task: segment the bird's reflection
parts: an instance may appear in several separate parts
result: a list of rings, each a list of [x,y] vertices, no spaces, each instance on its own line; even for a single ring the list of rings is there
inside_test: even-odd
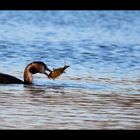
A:
[[[28,94],[39,95],[44,95],[51,92],[53,94],[54,93],[58,93],[65,94],[64,90],[64,86],[62,85],[58,85],[54,84],[56,85],[24,85],[24,91],[27,95],[28,92]]]
[[[38,86],[28,85],[24,85],[24,92],[26,93],[38,95],[36,94],[44,94],[45,93],[45,89],[41,88]]]

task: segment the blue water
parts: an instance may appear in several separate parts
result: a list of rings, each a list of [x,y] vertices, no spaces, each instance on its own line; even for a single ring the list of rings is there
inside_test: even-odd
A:
[[[34,75],[33,85],[29,86],[19,85],[0,85],[0,121],[0,129],[85,129],[140,129],[140,85],[139,87],[140,79],[140,22],[140,11],[57,11],[53,11],[0,11],[0,72],[10,74],[18,78],[23,79],[23,71],[27,64],[33,61],[43,61],[51,69],[63,66],[65,62],[70,66],[63,75],[54,81],[49,79],[44,75],[38,74]]]

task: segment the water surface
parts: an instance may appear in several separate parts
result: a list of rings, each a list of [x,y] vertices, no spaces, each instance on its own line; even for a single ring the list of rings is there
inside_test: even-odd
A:
[[[33,85],[0,85],[0,129],[140,129],[140,77],[139,79],[140,71],[140,15],[140,11],[0,11],[0,72],[10,74],[18,78],[23,79],[23,71],[27,64],[33,61],[42,61],[46,63],[50,69],[57,68],[64,65],[65,60],[70,67],[66,70],[66,73],[62,75],[57,79],[55,81],[47,79],[46,75],[38,74],[34,75]]]

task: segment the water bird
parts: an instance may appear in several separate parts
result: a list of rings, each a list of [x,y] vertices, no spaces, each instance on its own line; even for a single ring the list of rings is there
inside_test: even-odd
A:
[[[24,81],[21,80],[13,76],[6,74],[0,73],[0,84],[32,84],[32,81],[33,79],[32,75],[38,73],[44,74],[48,76],[49,75],[45,72],[47,71],[51,72],[51,71],[47,66],[46,64],[40,61],[36,61],[34,62],[33,62],[29,64],[25,67],[23,76],[24,80]]]
[[[66,66],[66,62],[65,60],[65,65],[62,67],[55,69],[53,67],[53,72],[52,70],[48,76],[49,80],[50,79],[56,80],[54,79],[58,77],[62,74],[66,72],[64,71],[69,67],[71,66],[67,65]]]

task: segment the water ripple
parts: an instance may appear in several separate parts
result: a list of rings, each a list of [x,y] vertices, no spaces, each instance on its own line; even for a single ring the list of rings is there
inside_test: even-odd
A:
[[[65,61],[70,66],[63,75],[54,81],[49,79],[45,76],[40,74],[33,75],[34,80],[32,85],[0,85],[0,129],[140,129],[140,113],[139,109],[140,103],[140,85],[139,87],[140,79],[139,77],[140,73],[140,42],[139,38],[140,34],[140,19],[139,17],[140,11],[17,11],[0,11],[0,56],[1,60],[0,65],[0,72],[10,74],[18,78],[23,79],[23,71],[27,64],[33,61],[42,61],[47,64],[50,69],[56,68],[64,66]]]

